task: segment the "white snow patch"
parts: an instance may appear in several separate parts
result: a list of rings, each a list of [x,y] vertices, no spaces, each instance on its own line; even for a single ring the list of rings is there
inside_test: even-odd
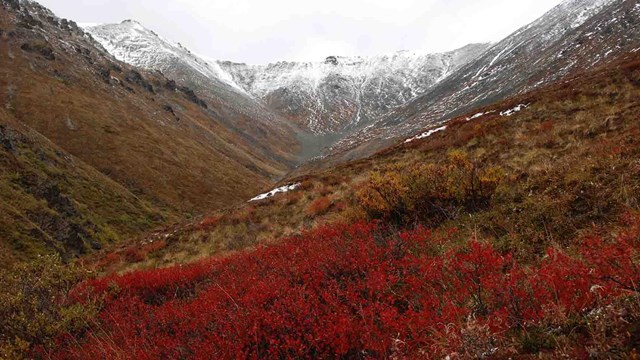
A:
[[[479,118],[485,115],[492,114],[490,113],[494,113],[497,111],[493,110],[495,111],[484,112],[480,112],[471,116],[472,117],[467,117],[466,120],[469,121]]]
[[[469,121],[480,117],[486,114],[482,112],[479,113],[475,114],[472,116],[467,118],[466,120]]]
[[[302,184],[298,183],[296,184],[292,184],[284,186],[274,189],[269,192],[259,195],[248,201],[252,202],[266,199],[274,196],[279,193],[284,193],[295,190],[297,188]]]
[[[511,109],[507,110],[501,112],[500,115],[504,117],[505,116],[509,117],[510,116],[514,115],[514,114],[523,110],[527,108],[531,104],[521,104]]]
[[[426,132],[412,138],[406,140],[405,143],[408,143],[417,140],[429,137],[434,134],[438,132],[446,130],[447,126],[442,126],[442,127],[430,130]]]

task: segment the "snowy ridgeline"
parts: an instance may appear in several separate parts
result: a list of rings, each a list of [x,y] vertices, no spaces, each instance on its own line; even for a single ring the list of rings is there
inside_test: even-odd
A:
[[[146,28],[138,22],[133,20],[126,20],[118,24],[81,23],[80,26],[105,48],[115,58],[126,63],[149,70],[156,70],[169,73],[179,67],[183,73],[183,77],[197,79],[201,77],[219,81],[242,93],[246,93],[244,89],[237,85],[228,73],[221,68],[216,61],[197,55],[178,43],[175,43],[163,38],[153,31]]]
[[[297,184],[293,184],[280,187],[272,190],[268,192],[257,196],[248,201],[251,202],[262,200],[273,197],[274,196],[279,193],[285,193],[296,189],[302,184],[298,183]]]
[[[427,138],[431,136],[436,133],[446,130],[447,126],[446,125],[441,127],[433,129],[411,138],[405,140],[405,143],[409,143],[417,140]],[[506,110],[500,112],[500,116],[509,117],[529,107],[531,104],[519,104],[513,108]],[[482,112],[477,113],[465,119],[469,121],[480,118],[485,115],[488,115],[496,112],[495,109],[494,111]]]

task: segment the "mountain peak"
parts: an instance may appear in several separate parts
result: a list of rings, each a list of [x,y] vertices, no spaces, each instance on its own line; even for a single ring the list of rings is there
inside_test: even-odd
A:
[[[139,21],[131,19],[128,19],[121,22],[121,25],[128,26],[138,31],[149,31],[146,27],[142,25]]]
[[[139,21],[131,19],[126,19],[121,22],[121,24],[134,24],[141,25],[141,23]]]
[[[325,59],[325,63],[328,64],[338,65],[338,58],[335,56],[329,56]]]

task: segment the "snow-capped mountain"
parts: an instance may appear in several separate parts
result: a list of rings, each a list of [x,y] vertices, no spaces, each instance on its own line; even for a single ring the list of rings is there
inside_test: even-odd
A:
[[[472,44],[457,50],[440,54],[433,54],[403,51],[388,55],[369,57],[347,57],[331,56],[320,62],[282,62],[266,65],[250,65],[227,62],[220,62],[220,66],[229,73],[235,83],[283,115],[294,120],[305,129],[317,134],[333,133],[361,127],[389,111],[418,97],[459,68],[475,58],[488,48],[490,44]]]
[[[423,129],[478,107],[516,95],[562,79],[578,71],[588,69],[640,46],[637,0],[566,0],[540,18],[496,44],[473,44],[448,53],[430,54],[405,51],[387,55],[364,58],[331,56],[319,62],[282,62],[266,65],[252,65],[210,60],[192,53],[179,44],[173,44],[133,21],[109,25],[85,27],[108,51],[121,60],[143,68],[157,70],[211,98],[218,99],[218,108],[225,108],[225,104],[237,104],[230,107],[245,114],[246,123],[255,118],[257,126],[277,127],[295,124],[304,158],[316,156],[322,151],[326,154],[341,154],[342,160],[360,157],[417,133]]]
[[[212,60],[195,54],[179,44],[175,44],[159,36],[136,21],[127,20],[119,24],[95,25],[90,24],[84,27],[108,51],[119,60],[146,69],[158,70],[184,84],[204,92],[223,88],[240,96],[248,94],[273,111],[298,125],[302,131],[318,134],[331,134],[357,128],[379,117],[389,111],[423,94],[434,85],[487,49],[490,44],[473,44],[448,53],[432,54],[404,51],[388,55],[367,58],[357,57],[352,58],[332,56],[321,62],[282,62],[266,65],[251,65]]]
[[[251,65],[212,60],[195,54],[179,44],[165,39],[135,21],[127,20],[121,23],[101,25],[89,24],[83,26],[106,50],[119,60],[144,69],[160,71],[167,76],[209,98],[218,99],[219,106],[226,104],[241,104],[233,108],[239,109],[248,117],[256,117],[260,123],[278,126],[295,125],[301,135],[297,138],[302,142],[304,157],[314,156],[326,146],[330,145],[345,134],[365,126],[386,113],[418,97],[461,67],[484,52],[490,44],[472,44],[457,50],[441,54],[432,54],[404,51],[393,54],[366,58],[358,57],[351,58],[331,56],[320,62],[282,62],[266,65]]]
[[[166,84],[168,88],[179,88],[192,95],[195,100],[202,98],[213,115],[250,142],[265,155],[276,158],[287,155],[296,142],[293,129],[288,122],[255,99],[234,83],[233,79],[214,61],[208,61],[190,51],[178,43],[172,43],[133,20],[126,20],[118,24],[79,24],[89,34],[116,59],[134,66],[147,70],[159,71],[176,82]]]
[[[157,70],[167,74],[181,75],[174,80],[184,82],[187,86],[198,87],[204,83],[215,82],[231,87],[237,90],[242,91],[215,62],[208,62],[193,54],[179,43],[175,44],[161,37],[134,20],[126,20],[119,24],[79,24],[88,32],[111,54],[119,60],[141,68]],[[191,69],[195,72],[187,71],[183,68]]]
[[[422,130],[482,106],[561,80],[578,72],[592,68],[627,52],[640,50],[640,6],[636,0],[566,0],[534,22],[522,28],[492,47],[476,59],[441,81],[425,94],[380,118],[373,124],[342,139],[331,150],[331,154],[341,154],[342,159],[359,157],[408,137]]]

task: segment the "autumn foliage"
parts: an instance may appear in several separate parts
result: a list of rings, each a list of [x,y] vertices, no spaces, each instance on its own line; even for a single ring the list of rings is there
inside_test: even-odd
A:
[[[43,351],[40,355],[56,359],[115,358],[147,359],[168,358],[416,358],[474,358],[544,349],[546,341],[531,336],[558,319],[575,322],[637,293],[640,280],[640,231],[637,218],[627,231],[610,240],[594,237],[586,239],[574,250],[548,249],[547,256],[534,264],[524,267],[508,254],[501,254],[488,243],[473,241],[456,247],[450,244],[452,232],[436,233],[424,228],[394,234],[376,223],[331,226],[288,239],[279,244],[191,265],[111,276],[86,283],[74,292],[79,303],[100,300],[103,304],[95,322],[88,330],[61,337],[54,351]],[[594,340],[584,330],[580,340],[570,347],[572,356],[584,356]],[[623,342],[617,351],[630,353],[630,344]]]
[[[326,214],[333,204],[330,198],[326,196],[317,199],[312,202],[305,210],[305,214],[310,217],[314,217],[319,216]]]
[[[463,151],[451,151],[445,164],[430,163],[416,164],[408,168],[404,167],[383,172],[375,172],[371,174],[369,183],[357,193],[361,205],[371,218],[388,220],[401,224],[410,224],[418,221],[424,224],[437,225],[446,220],[454,219],[463,210],[467,212],[479,210],[487,206],[504,175],[501,169],[494,167],[479,170]]]

